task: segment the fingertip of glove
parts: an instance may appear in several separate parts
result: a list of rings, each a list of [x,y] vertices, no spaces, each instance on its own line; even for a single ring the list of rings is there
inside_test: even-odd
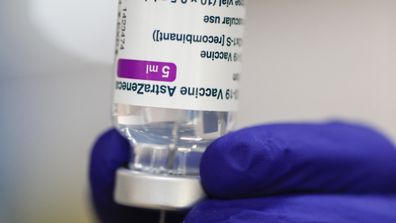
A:
[[[93,148],[91,152],[91,157],[89,171],[89,176],[92,190],[94,197],[99,194],[97,197],[100,198],[100,194],[108,194],[112,194],[112,190],[114,186],[115,171],[120,167],[126,164],[130,158],[130,146],[128,141],[115,129],[110,129],[105,132],[99,136],[94,144]]]
[[[91,154],[91,162],[95,162],[97,161],[101,162],[101,165],[106,164],[113,165],[119,165],[128,161],[130,153],[130,143],[115,129],[113,128],[106,131],[99,136],[96,141],[93,147]]]
[[[93,206],[101,222],[118,222],[116,223],[129,222],[132,220],[139,222],[157,222],[159,215],[158,211],[133,208],[116,204],[113,198],[113,194],[115,185],[115,178],[117,169],[125,165],[129,162],[131,155],[131,147],[129,141],[122,136],[116,129],[113,128],[106,131],[99,136],[93,146],[91,154],[89,173],[91,189],[91,198],[93,202]]]

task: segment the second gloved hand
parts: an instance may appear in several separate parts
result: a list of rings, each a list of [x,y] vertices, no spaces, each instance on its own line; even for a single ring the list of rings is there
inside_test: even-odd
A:
[[[379,133],[367,127],[341,123],[328,123],[324,124],[280,124],[259,126],[241,130],[227,135],[214,142],[203,155],[201,166],[201,175],[203,186],[211,199],[202,202],[192,209],[186,219],[187,223],[204,222],[265,222],[294,223],[303,222],[372,223],[379,222],[386,223],[396,222],[396,149],[389,140]]]

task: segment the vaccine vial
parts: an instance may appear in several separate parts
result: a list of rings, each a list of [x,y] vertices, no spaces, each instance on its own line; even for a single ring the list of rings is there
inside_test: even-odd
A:
[[[244,0],[119,0],[119,5],[115,68],[113,119],[115,126],[130,141],[132,154],[128,168],[119,170],[117,174],[115,197],[116,201],[122,204],[146,208],[153,208],[170,210],[187,208],[204,196],[199,183],[199,167],[202,154],[212,141],[232,130],[235,124],[235,117],[239,96],[239,80],[241,72],[244,14]]]

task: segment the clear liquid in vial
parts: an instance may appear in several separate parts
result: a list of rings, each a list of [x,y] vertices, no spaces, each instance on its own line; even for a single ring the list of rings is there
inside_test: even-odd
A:
[[[120,104],[114,104],[114,120],[115,124],[119,130],[130,142],[133,155],[130,162],[129,167],[134,170],[155,174],[174,175],[187,175],[194,176],[199,174],[199,165],[202,154],[212,141],[230,131],[234,126],[234,120],[235,114],[231,112],[199,111],[161,108],[135,106]]]

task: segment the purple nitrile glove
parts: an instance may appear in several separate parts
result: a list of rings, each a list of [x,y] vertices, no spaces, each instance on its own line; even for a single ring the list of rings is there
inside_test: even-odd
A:
[[[233,132],[215,141],[204,154],[201,164],[201,177],[204,188],[209,195],[209,199],[201,202],[192,209],[185,219],[185,223],[206,222],[277,222],[281,223],[302,222],[330,222],[345,223],[350,222],[385,223],[396,222],[396,149],[385,137],[371,129],[355,125],[339,123],[328,123],[326,124],[286,124],[264,125]],[[117,205],[113,202],[114,177],[116,169],[129,161],[129,143],[119,135],[114,129],[102,136],[96,143],[92,153],[90,171],[92,196],[97,213],[102,222],[158,222],[158,212],[130,208]],[[171,214],[167,220],[171,222],[182,222],[183,214]]]

